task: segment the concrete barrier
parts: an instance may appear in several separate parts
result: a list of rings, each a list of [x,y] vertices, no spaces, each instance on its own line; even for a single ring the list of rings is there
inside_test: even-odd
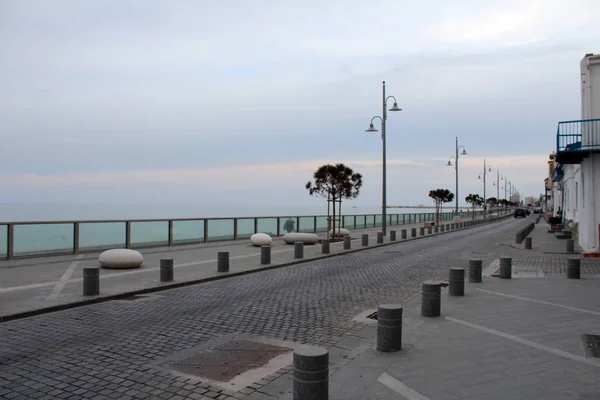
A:
[[[448,292],[450,296],[464,296],[464,288],[465,268],[450,268],[449,273],[449,292]]]
[[[271,264],[271,246],[269,245],[263,245],[265,246],[261,246],[261,263],[262,265],[266,265]]]
[[[401,305],[397,304],[385,304],[383,305],[379,305],[378,310],[377,341],[377,350],[384,352],[393,352],[401,350],[402,346],[402,326],[403,310]]]
[[[160,259],[160,281],[163,282],[170,282],[174,280],[174,260],[172,259]]]
[[[295,242],[294,245],[294,258],[300,259],[304,257],[304,242]]]
[[[441,287],[440,282],[436,281],[426,281],[422,283],[422,300],[421,315],[424,317],[439,317],[441,314]]]
[[[512,277],[512,258],[500,258],[499,275],[500,279],[511,279]]]
[[[570,279],[580,279],[580,259],[568,259],[567,272],[567,278]]]
[[[328,400],[329,388],[328,380],[329,374],[329,350],[319,347],[302,346],[295,349],[293,355],[293,400],[307,400],[311,399],[318,400]]]
[[[346,251],[347,250],[351,249],[351,237],[349,236],[345,236],[343,240],[343,247]]]
[[[481,283],[482,281],[482,260],[469,260],[469,282],[477,283]]]
[[[83,268],[83,295],[87,296],[100,295],[100,290],[99,267],[90,267],[88,268]]]
[[[229,252],[218,252],[217,263],[217,272],[228,272],[229,270]]]

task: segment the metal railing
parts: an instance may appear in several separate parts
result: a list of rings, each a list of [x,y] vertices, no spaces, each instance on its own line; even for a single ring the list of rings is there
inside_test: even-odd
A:
[[[87,220],[0,222],[0,259],[8,259],[50,255],[73,254],[102,251],[113,248],[141,248],[170,246],[228,240],[248,239],[252,234],[260,232],[276,236],[284,235],[283,224],[289,219],[293,220],[296,232],[325,232],[331,228],[326,215],[312,215],[310,216],[279,216],[211,218],[170,219],[100,220]],[[343,228],[352,229],[363,229],[381,226],[382,218],[380,214],[342,215],[338,220]],[[435,221],[435,213],[410,213],[408,214],[387,214],[387,224],[391,226]],[[451,221],[454,216],[453,212],[440,213],[440,221]],[[472,211],[458,213],[463,218],[473,218]],[[475,216],[481,216],[484,211],[475,211]]]
[[[588,119],[584,120],[580,120],[562,121],[558,123],[557,132],[557,152],[584,152],[596,150],[600,150],[600,119]]]

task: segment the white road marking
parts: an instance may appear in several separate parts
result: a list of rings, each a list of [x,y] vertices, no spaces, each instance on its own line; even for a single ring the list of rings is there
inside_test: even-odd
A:
[[[377,380],[378,381],[402,396],[408,400],[430,400],[429,398],[414,390],[409,387],[396,379],[385,373],[381,374]]]
[[[591,359],[577,355],[537,343],[512,335],[465,321],[450,317],[446,317],[444,319],[469,327],[507,339],[511,340],[524,345],[559,356],[563,357],[592,366],[600,368],[600,361],[596,359]]]
[[[84,255],[79,255],[75,257],[76,261],[72,262],[63,275],[60,280],[55,286],[51,293],[47,296],[45,300],[50,300],[58,298],[62,290],[68,282],[79,263],[79,261]]]
[[[557,307],[569,310],[593,315],[600,316],[600,312],[593,311],[564,305],[540,300],[532,299],[515,295],[508,294],[477,288],[476,290],[486,293],[522,300],[540,304],[548,305]]]

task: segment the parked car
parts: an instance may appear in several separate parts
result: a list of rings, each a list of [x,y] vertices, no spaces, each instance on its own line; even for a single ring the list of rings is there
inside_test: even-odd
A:
[[[526,218],[528,214],[527,215],[527,210],[522,208],[518,208],[515,210],[514,217],[514,218],[521,217]]]
[[[534,208],[534,214],[542,214],[543,212],[541,207],[538,207]]]

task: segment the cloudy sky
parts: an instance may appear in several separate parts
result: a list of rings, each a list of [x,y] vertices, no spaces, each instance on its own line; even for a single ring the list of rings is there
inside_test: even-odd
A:
[[[498,170],[526,195],[542,193],[548,155],[555,147],[556,121],[580,118],[579,62],[585,53],[600,52],[600,2],[594,0],[445,1],[441,0],[302,1],[248,0],[1,0],[0,15],[0,202],[110,203],[307,204],[314,202],[303,187],[316,168],[324,163],[345,162],[364,175],[364,186],[357,204],[379,204],[381,186],[381,139],[378,133],[365,133],[371,117],[381,114],[381,81],[387,81],[388,93],[396,97],[403,112],[390,113],[388,121],[388,204],[428,204],[427,191],[434,188],[455,188],[454,169],[444,166],[454,153],[456,135],[469,154],[461,158],[460,198],[483,189],[478,176],[485,157],[494,169],[488,180],[488,196]]]

